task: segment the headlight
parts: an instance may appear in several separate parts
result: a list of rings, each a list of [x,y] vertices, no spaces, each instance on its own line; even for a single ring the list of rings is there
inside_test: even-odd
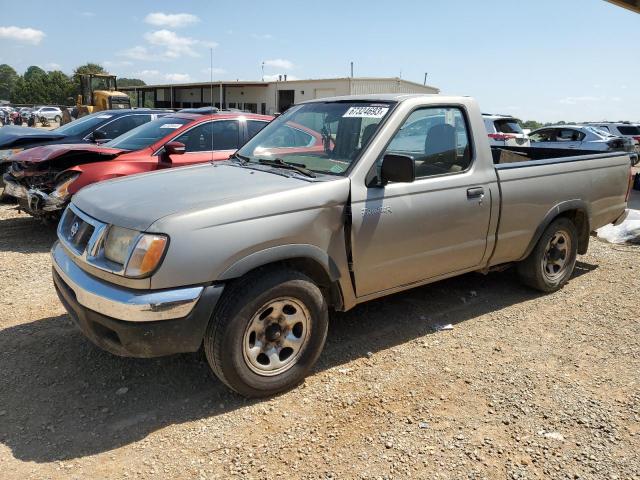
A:
[[[139,239],[135,247],[127,264],[125,272],[125,276],[134,277],[142,277],[154,271],[161,261],[165,252],[168,241],[166,236],[154,234],[143,234]]]
[[[24,150],[24,148],[16,148],[12,149],[0,150],[0,160],[4,160],[9,158],[13,155],[18,153]]]
[[[73,182],[80,176],[80,173],[76,173],[67,177],[56,185],[54,190],[51,194],[51,196],[56,198],[64,202],[70,195],[68,189]]]
[[[158,234],[142,234],[137,231],[121,227],[110,226],[104,242],[104,256],[109,260],[125,267],[124,275],[128,277],[143,277],[154,271],[162,260],[168,241],[168,237]]]

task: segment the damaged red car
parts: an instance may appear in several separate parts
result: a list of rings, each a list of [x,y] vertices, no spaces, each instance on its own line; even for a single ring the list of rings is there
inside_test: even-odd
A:
[[[17,197],[21,209],[37,217],[57,217],[66,206],[72,195],[87,185],[114,178],[157,170],[226,159],[268,123],[274,117],[245,113],[221,113],[206,115],[178,113],[163,117],[140,126],[106,143],[98,145],[83,144],[51,145],[31,148],[12,156],[10,169],[4,176],[5,194]]]

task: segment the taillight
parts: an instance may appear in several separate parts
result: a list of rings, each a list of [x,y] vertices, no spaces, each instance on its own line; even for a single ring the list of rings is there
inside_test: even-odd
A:
[[[633,139],[639,143],[640,143],[640,136],[633,136]]]
[[[512,134],[496,133],[491,133],[493,134],[488,134],[488,137],[494,140],[499,141],[506,141],[510,139],[514,139],[518,137],[517,136]]]

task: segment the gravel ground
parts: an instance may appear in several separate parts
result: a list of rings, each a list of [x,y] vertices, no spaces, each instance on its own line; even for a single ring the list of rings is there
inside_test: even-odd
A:
[[[482,276],[474,273],[363,305],[348,313],[332,315],[328,344],[314,373],[298,389],[266,401],[247,401],[227,391],[213,376],[199,354],[151,360],[121,359],[96,349],[75,329],[56,298],[50,278],[49,250],[55,232],[6,205],[0,207],[0,330],[0,478],[5,479],[48,478],[100,479],[167,478],[477,478],[640,479],[640,301],[640,246],[614,246],[593,240],[589,255],[580,257],[574,279],[560,292],[546,297],[519,285],[512,271]],[[451,331],[437,328],[451,323]]]

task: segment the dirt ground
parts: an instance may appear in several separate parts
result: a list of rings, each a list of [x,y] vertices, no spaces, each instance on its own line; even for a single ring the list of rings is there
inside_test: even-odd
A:
[[[2,205],[0,211],[0,475],[1,479],[268,478],[479,478],[640,479],[640,246],[614,246],[594,240],[588,255],[580,257],[575,276],[565,289],[548,297],[522,287],[512,271],[487,275],[471,274],[362,305],[347,314],[333,314],[327,346],[315,371],[300,388],[267,401],[247,401],[227,391],[197,354],[150,360],[119,359],[94,347],[75,328],[57,300],[51,281],[48,251],[55,238],[54,230],[16,211],[14,206]],[[437,328],[451,323],[452,331]]]

